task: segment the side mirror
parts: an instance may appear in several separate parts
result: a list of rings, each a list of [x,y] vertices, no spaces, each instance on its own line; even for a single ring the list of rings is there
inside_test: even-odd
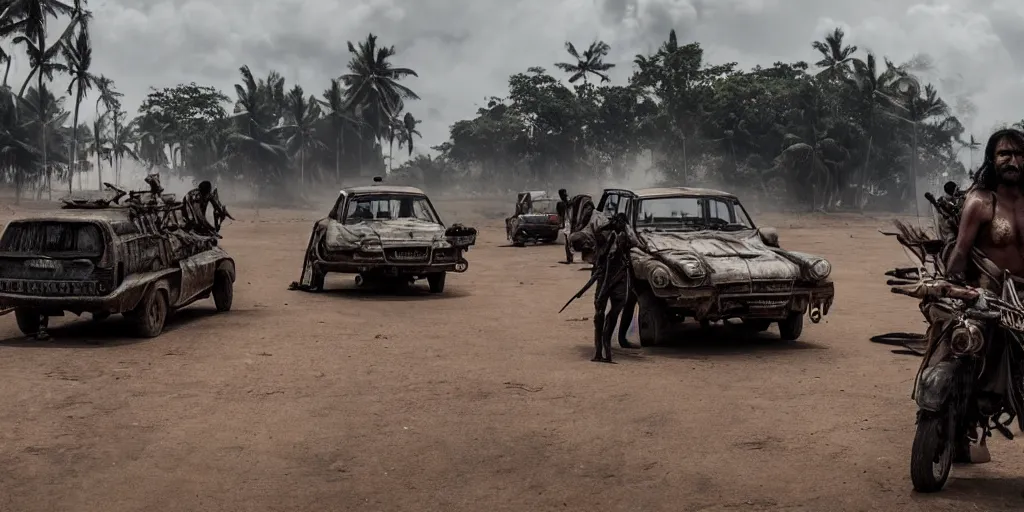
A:
[[[778,233],[776,229],[771,227],[763,227],[758,230],[760,238],[765,245],[776,248],[780,248],[779,243],[779,237]]]

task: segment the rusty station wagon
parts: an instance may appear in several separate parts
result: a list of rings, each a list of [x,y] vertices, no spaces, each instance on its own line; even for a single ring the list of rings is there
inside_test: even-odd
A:
[[[138,336],[155,337],[161,333],[170,312],[212,295],[217,311],[228,311],[232,305],[235,262],[218,244],[216,236],[204,236],[180,229],[167,230],[168,217],[156,212],[149,214],[125,206],[59,210],[14,220],[7,224],[0,239],[0,310],[13,310],[20,330],[27,335],[36,335],[45,330],[48,318],[70,312],[78,315],[87,312],[97,321],[118,313],[134,323]]]

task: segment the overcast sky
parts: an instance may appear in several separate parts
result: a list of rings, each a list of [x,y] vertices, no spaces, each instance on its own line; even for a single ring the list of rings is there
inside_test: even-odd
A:
[[[394,64],[415,69],[421,75],[405,82],[423,98],[406,106],[422,123],[421,150],[445,141],[450,123],[471,116],[486,97],[505,94],[508,76],[537,64],[557,73],[551,63],[570,60],[563,47],[567,39],[581,47],[598,37],[611,45],[615,82],[626,81],[634,54],[651,51],[675,28],[681,42],[700,41],[711,62],[736,61],[745,67],[777,61],[818,60],[809,44],[837,25],[846,28],[849,42],[902,62],[923,51],[935,62],[931,76],[951,104],[969,98],[977,111],[963,121],[982,138],[997,124],[1024,119],[1024,2],[1017,0],[326,0],[93,0],[94,71],[114,78],[128,110],[134,112],[150,86],[162,87],[190,81],[217,87],[233,98],[240,65],[247,64],[258,77],[275,68],[286,77],[288,86],[298,83],[319,97],[331,78],[341,75],[349,58],[345,41],[357,42],[371,32],[398,51]],[[23,78],[27,66],[22,57],[11,74]]]

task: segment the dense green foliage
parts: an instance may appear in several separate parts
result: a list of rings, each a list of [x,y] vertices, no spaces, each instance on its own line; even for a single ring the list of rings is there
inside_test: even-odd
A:
[[[844,31],[837,29],[811,45],[819,60],[811,67],[806,62],[784,63],[742,71],[734,63],[712,64],[705,61],[700,43],[680,44],[674,31],[653,55],[636,55],[633,72],[626,85],[606,84],[604,57],[609,47],[598,41],[580,56],[570,44],[566,47],[578,63],[555,65],[570,76],[568,85],[538,66],[510,77],[507,96],[492,99],[474,118],[453,124],[449,141],[435,148],[442,154],[438,159],[423,158],[409,165],[433,169],[432,176],[453,178],[473,174],[492,184],[548,186],[574,179],[624,179],[629,171],[656,172],[662,182],[673,184],[713,184],[767,197],[787,197],[807,208],[901,207],[913,191],[911,176],[964,178],[966,170],[957,157],[963,147],[978,147],[970,137],[964,142],[964,128],[932,86],[920,83],[913,73],[914,63],[901,66],[843,44]],[[601,79],[599,85],[585,79],[588,74]]]
[[[52,180],[65,181],[70,192],[76,175],[94,168],[103,182],[104,162],[113,172],[113,182],[119,182],[124,159],[136,160],[149,169],[191,178],[247,183],[257,192],[269,186],[280,192],[298,193],[320,183],[335,183],[366,171],[380,174],[395,149],[412,151],[418,122],[405,108],[405,101],[419,97],[398,81],[416,72],[392,65],[395,48],[380,46],[372,33],[358,45],[347,44],[352,57],[343,75],[329,83],[321,95],[307,94],[299,84],[287,88],[284,77],[273,71],[258,80],[247,66],[241,66],[234,99],[211,87],[188,83],[149,92],[135,118],[129,118],[110,79],[94,73],[88,25],[92,17],[83,0],[75,0],[73,6],[57,0],[0,0],[0,60],[9,66],[16,50],[23,49],[32,71],[17,93],[6,82],[0,88],[0,152],[3,156],[0,178],[15,185],[19,200],[25,187],[50,194]],[[97,90],[93,123],[79,124],[81,110],[92,90]],[[65,19],[69,22],[55,38],[49,24]],[[67,98],[55,96],[55,90],[66,85]]]
[[[785,197],[804,208],[901,208],[914,191],[912,176],[965,176],[960,150],[979,146],[932,87],[914,77],[915,63],[900,65],[845,45],[841,29],[810,45],[819,60],[812,65],[800,62],[741,70],[734,63],[708,64],[699,43],[680,44],[674,32],[653,54],[636,56],[632,75],[625,84],[610,83],[607,43],[595,40],[583,52],[566,43],[571,61],[553,64],[562,77],[536,66],[510,76],[507,94],[492,98],[473,118],[452,124],[448,141],[394,169],[394,177],[430,187],[466,184],[475,189],[557,188],[567,183],[622,180],[637,171],[668,184],[712,184],[770,198]],[[405,102],[419,98],[399,81],[417,73],[394,65],[395,48],[381,46],[373,33],[357,44],[348,43],[351,58],[346,69],[317,96],[270,70],[262,79],[242,65],[232,98],[212,87],[189,83],[151,91],[132,119],[125,110],[111,80],[94,72],[88,27],[92,16],[82,0],[68,4],[55,0],[0,0],[0,59],[8,65],[16,53],[26,56],[32,71],[16,92],[5,80],[0,88],[1,155],[0,180],[44,194],[54,179],[72,189],[75,174],[95,170],[108,180],[120,182],[122,163],[132,159],[148,169],[186,177],[246,183],[258,192],[271,186],[278,197],[390,169],[395,150],[412,156],[418,121],[405,110]],[[83,105],[91,115],[93,122],[79,123]],[[57,20],[68,20],[59,32],[49,30]]]

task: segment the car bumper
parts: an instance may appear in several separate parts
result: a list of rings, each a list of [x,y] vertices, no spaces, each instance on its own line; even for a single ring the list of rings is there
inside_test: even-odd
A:
[[[808,313],[815,324],[823,316],[828,314],[834,300],[834,285],[830,282],[812,287],[796,287],[790,291],[775,293],[741,293],[737,294],[721,293],[714,288],[704,288],[689,290],[655,290],[655,295],[664,300],[669,309],[682,310],[696,317],[714,320],[733,317],[778,320],[784,319],[793,312]]]
[[[561,226],[556,225],[520,225],[516,232],[513,234],[513,238],[526,239],[557,238]]]
[[[103,312],[120,313],[131,309],[140,299],[146,288],[127,281],[109,294],[100,296],[66,296],[33,295],[18,293],[0,292],[0,309],[12,307],[17,308],[31,308],[54,312],[62,311],[83,312]]]
[[[342,262],[336,261],[318,260],[314,264],[319,272],[342,273],[355,274],[377,272],[392,276],[409,275],[419,275],[443,272],[454,272],[458,273],[465,272],[468,268],[468,262],[464,259],[457,262],[433,263],[370,263],[346,261]]]

